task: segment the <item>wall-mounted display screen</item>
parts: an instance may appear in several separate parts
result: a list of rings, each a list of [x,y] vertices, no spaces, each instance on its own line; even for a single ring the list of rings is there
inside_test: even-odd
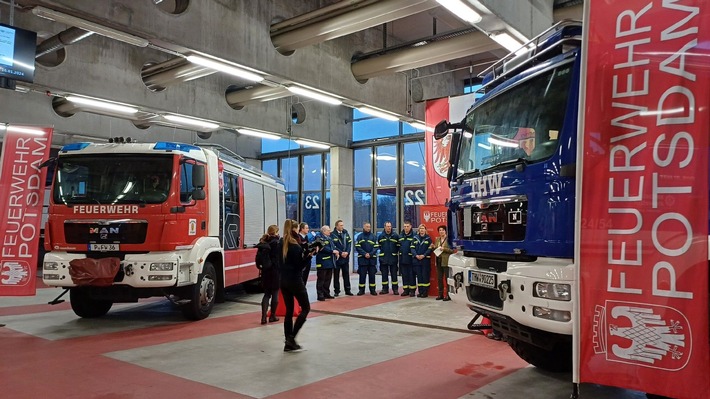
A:
[[[33,83],[35,65],[36,43],[37,33],[7,25],[0,24],[0,77],[5,77],[9,79]]]

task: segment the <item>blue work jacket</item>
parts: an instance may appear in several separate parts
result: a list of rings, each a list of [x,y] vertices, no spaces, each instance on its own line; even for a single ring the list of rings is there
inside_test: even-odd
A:
[[[379,256],[378,256],[380,264],[386,264],[390,265],[397,264],[400,244],[399,241],[399,237],[397,233],[393,231],[389,234],[388,234],[383,231],[378,234]]]
[[[377,266],[377,256],[378,246],[375,235],[371,232],[367,233],[364,232],[359,235],[355,245],[356,250],[358,254],[358,265],[365,266]],[[370,259],[364,257],[366,253],[370,253]]]

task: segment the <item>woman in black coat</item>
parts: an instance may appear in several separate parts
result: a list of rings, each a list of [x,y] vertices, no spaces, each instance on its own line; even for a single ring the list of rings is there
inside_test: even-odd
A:
[[[270,322],[275,322],[279,320],[275,314],[278,303],[278,293],[280,286],[278,242],[279,244],[279,228],[275,224],[268,227],[266,234],[265,233],[261,238],[257,248],[262,248],[269,251],[269,257],[270,261],[268,267],[261,267],[261,277],[264,293],[261,304],[262,308],[261,324],[266,324],[268,311],[270,302],[271,310],[268,320]]]
[[[285,343],[284,351],[288,352],[301,349],[301,346],[296,343],[295,338],[301,328],[305,322],[310,309],[310,304],[307,291],[303,281],[302,273],[304,266],[304,251],[297,238],[298,222],[287,219],[284,225],[284,235],[282,240],[280,240],[278,248],[281,276],[281,289],[283,296],[286,309],[284,324]],[[301,310],[294,323],[293,319],[294,307],[294,298],[297,300]]]

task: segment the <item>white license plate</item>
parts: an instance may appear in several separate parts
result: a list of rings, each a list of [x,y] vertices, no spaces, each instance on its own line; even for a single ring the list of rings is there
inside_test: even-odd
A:
[[[119,251],[119,247],[120,248],[119,244],[89,244],[89,250],[92,251],[104,252],[113,251]]]
[[[478,271],[470,271],[469,280],[472,285],[480,286],[486,288],[497,289],[497,275],[495,274]]]

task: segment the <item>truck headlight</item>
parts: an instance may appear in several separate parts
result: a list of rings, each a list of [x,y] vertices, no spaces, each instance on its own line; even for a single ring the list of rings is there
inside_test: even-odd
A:
[[[571,312],[558,310],[542,307],[533,306],[533,315],[540,318],[550,320],[564,322],[569,322],[571,319]]]
[[[571,301],[571,286],[568,284],[553,283],[539,282],[535,282],[534,285],[534,296],[547,299],[563,301]]]
[[[168,262],[159,262],[155,263],[151,263],[150,266],[150,271],[172,271],[174,267],[174,263]]]
[[[59,268],[59,266],[57,262],[44,262],[43,265],[43,269],[46,270],[58,270]]]
[[[172,279],[173,277],[169,275],[149,275],[148,278],[149,281],[168,281]]]

